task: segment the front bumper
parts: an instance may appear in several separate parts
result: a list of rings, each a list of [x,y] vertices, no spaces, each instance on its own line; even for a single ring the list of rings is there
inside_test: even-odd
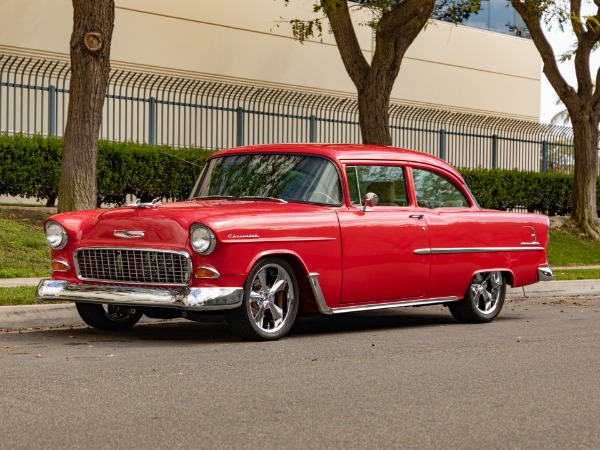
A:
[[[106,285],[75,284],[64,281],[45,279],[40,282],[37,289],[36,299],[46,301],[67,301],[153,307],[164,307],[198,311],[223,310],[236,308],[242,304],[243,294],[243,288],[230,287],[190,288],[158,288]]]

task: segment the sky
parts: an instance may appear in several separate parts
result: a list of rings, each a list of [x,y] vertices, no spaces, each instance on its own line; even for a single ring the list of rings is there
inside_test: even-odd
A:
[[[558,97],[551,85],[547,80],[545,75],[542,72],[541,89],[541,97],[540,120],[543,123],[549,123],[552,117],[558,112],[564,108],[563,104],[556,105]],[[575,42],[575,37],[571,30],[566,29],[562,33],[557,26],[553,26],[551,30],[546,32],[549,40],[555,50],[557,56],[562,54],[571,48]],[[569,84],[576,88],[576,80],[573,65],[573,61],[569,61],[560,64],[561,72]],[[600,66],[600,49],[592,57],[591,67],[593,75],[591,79],[595,79],[595,73]],[[593,13],[596,8],[592,5],[588,4],[586,9],[584,1],[583,13]]]

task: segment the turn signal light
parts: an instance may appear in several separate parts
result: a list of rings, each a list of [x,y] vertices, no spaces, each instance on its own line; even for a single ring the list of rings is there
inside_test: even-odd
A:
[[[214,269],[209,267],[198,267],[195,272],[195,276],[198,278],[210,279],[214,279],[219,278],[220,274]]]
[[[66,272],[70,270],[70,266],[66,263],[62,261],[54,260],[51,263],[51,270],[54,272]]]

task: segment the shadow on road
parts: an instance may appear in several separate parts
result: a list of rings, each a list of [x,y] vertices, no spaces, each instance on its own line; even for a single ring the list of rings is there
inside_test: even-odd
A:
[[[318,314],[305,314],[298,317],[294,326],[288,335],[288,338],[300,338],[334,334],[370,332],[380,330],[437,327],[444,325],[460,325],[446,309],[411,308],[403,309],[350,313],[337,316],[325,316]],[[43,333],[53,338],[59,338],[93,340],[97,342],[147,342],[151,341],[201,343],[223,343],[242,342],[238,338],[230,333],[225,322],[211,323],[199,323],[181,319],[164,321],[151,321],[137,325],[130,330],[122,332],[107,332],[87,327],[65,328],[39,331],[35,333]],[[76,341],[65,345],[79,345]]]

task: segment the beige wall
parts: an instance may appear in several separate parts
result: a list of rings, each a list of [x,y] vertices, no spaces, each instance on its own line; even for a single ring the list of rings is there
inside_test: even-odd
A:
[[[285,7],[283,0],[222,0],[218,2],[191,0],[116,0],[116,19],[112,50],[113,66],[148,71],[258,85],[280,87],[354,96],[355,90],[341,63],[333,37],[326,33],[322,41],[317,38],[302,45],[292,40],[289,27],[282,19],[313,17],[312,8],[313,0],[292,0],[290,7]],[[539,115],[541,70],[539,56],[531,41],[465,27],[456,27],[436,22],[429,25],[408,52],[392,95],[395,102],[538,121]],[[70,0],[0,0],[0,52],[55,58],[68,59],[69,43],[72,22],[72,4]],[[369,27],[356,27],[360,42],[366,57],[371,59],[372,37]]]

